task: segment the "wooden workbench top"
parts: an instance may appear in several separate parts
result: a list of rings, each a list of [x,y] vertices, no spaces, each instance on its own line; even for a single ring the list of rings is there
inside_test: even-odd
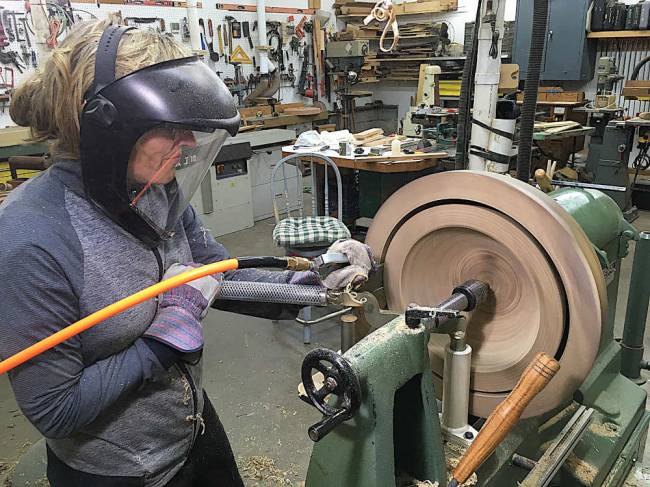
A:
[[[588,100],[570,102],[552,101],[545,101],[537,101],[537,105],[542,106],[566,107],[568,108],[584,106],[588,103]],[[523,101],[518,101],[516,102],[518,105],[522,105]]]
[[[439,164],[439,160],[449,156],[448,152],[438,152],[415,154],[405,154],[397,156],[374,156],[346,157],[337,155],[333,151],[315,152],[314,153],[328,157],[340,168],[353,169],[381,173],[392,173],[413,172],[435,167]],[[293,154],[299,154],[304,151],[293,150],[291,146],[283,148],[283,157]],[[303,161],[310,162],[311,159],[306,151]],[[314,162],[321,163],[323,162],[315,159]]]

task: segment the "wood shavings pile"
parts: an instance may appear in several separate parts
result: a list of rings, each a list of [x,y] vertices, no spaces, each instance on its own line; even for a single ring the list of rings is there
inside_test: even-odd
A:
[[[466,448],[452,441],[447,441],[444,445],[446,462],[448,473],[448,481],[451,481],[453,471],[459,463],[466,451]],[[473,486],[478,483],[478,479],[476,473],[474,473],[460,486],[463,487]]]
[[[396,478],[396,483],[397,487],[439,487],[439,483],[427,480],[423,481],[415,479],[407,474],[401,474]]]
[[[264,456],[252,456],[247,458],[242,467],[241,470],[245,478],[253,480],[269,482],[275,485],[293,485],[293,482],[288,477],[291,472],[283,472],[275,465],[275,461],[271,458]]]

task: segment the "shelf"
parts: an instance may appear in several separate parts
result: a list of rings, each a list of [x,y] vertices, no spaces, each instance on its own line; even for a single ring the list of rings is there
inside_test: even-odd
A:
[[[170,0],[100,0],[98,3],[97,0],[74,0],[75,3],[92,4],[104,4],[125,5],[129,5],[147,7],[169,7],[186,8],[188,4],[184,1]],[[198,2],[197,5],[198,8],[202,8],[202,3]]]
[[[592,32],[587,34],[587,38],[650,38],[650,30],[644,30],[640,31],[636,30],[627,30],[623,31],[612,31]]]
[[[368,61],[391,62],[398,62],[421,61],[437,61],[441,62],[446,61],[462,61],[466,60],[466,56],[456,57],[434,57],[416,56],[418,57],[407,58],[409,57],[401,58],[397,57],[387,58],[379,58],[369,59]],[[502,55],[502,59],[508,59],[510,55]]]

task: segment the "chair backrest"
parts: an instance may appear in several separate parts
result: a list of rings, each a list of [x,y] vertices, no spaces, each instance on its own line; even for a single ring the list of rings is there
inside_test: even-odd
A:
[[[284,176],[284,171],[285,164],[290,163],[297,165],[298,169],[298,177],[296,178],[297,188],[297,200],[294,207],[300,218],[304,217],[303,198],[303,182],[302,177],[303,161],[309,160],[312,177],[315,173],[315,159],[321,160],[325,169],[324,186],[324,214],[329,216],[329,197],[328,166],[332,169],[334,173],[337,185],[337,207],[338,211],[337,219],[341,221],[343,217],[342,200],[342,181],[339,169],[333,161],[327,156],[315,153],[296,153],[283,158],[276,163],[272,171],[270,189],[273,208],[276,224],[280,222],[280,217],[281,213],[277,203],[277,195],[275,191],[275,185],[276,175],[281,168]],[[291,206],[289,192],[288,182],[286,177],[284,177],[282,197],[284,198],[284,206],[286,217],[291,217]],[[318,196],[318,190],[314,184],[312,187],[312,216],[318,216],[318,206],[317,202]]]

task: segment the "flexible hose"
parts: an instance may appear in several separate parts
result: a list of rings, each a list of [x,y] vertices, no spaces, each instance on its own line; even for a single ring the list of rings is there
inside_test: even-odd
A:
[[[524,94],[520,123],[520,140],[519,140],[516,177],[524,182],[528,182],[530,178],[531,159],[534,123],[543,56],[545,46],[548,15],[548,0],[534,0],[533,21]]]
[[[482,0],[478,1],[472,41],[468,50],[462,75],[461,88],[459,99],[455,164],[455,169],[464,169],[466,165],[468,141],[468,137],[471,127],[471,117],[470,104],[476,64],[475,60],[478,48],[478,33],[480,26],[480,16],[482,4]]]
[[[645,64],[650,61],[650,56],[648,56],[644,58],[634,67],[632,74],[630,76],[630,80],[637,80],[638,75],[640,71]]]
[[[14,355],[0,362],[0,374],[3,374],[71,338],[101,322],[132,307],[157,296],[165,292],[194,280],[210,275],[238,269],[238,259],[229,259],[195,268],[183,273],[160,282],[116,302],[68,326]]]
[[[259,268],[266,268],[287,269],[288,265],[288,261],[287,257],[282,257],[264,256],[262,257],[242,257],[238,258],[238,269]]]

